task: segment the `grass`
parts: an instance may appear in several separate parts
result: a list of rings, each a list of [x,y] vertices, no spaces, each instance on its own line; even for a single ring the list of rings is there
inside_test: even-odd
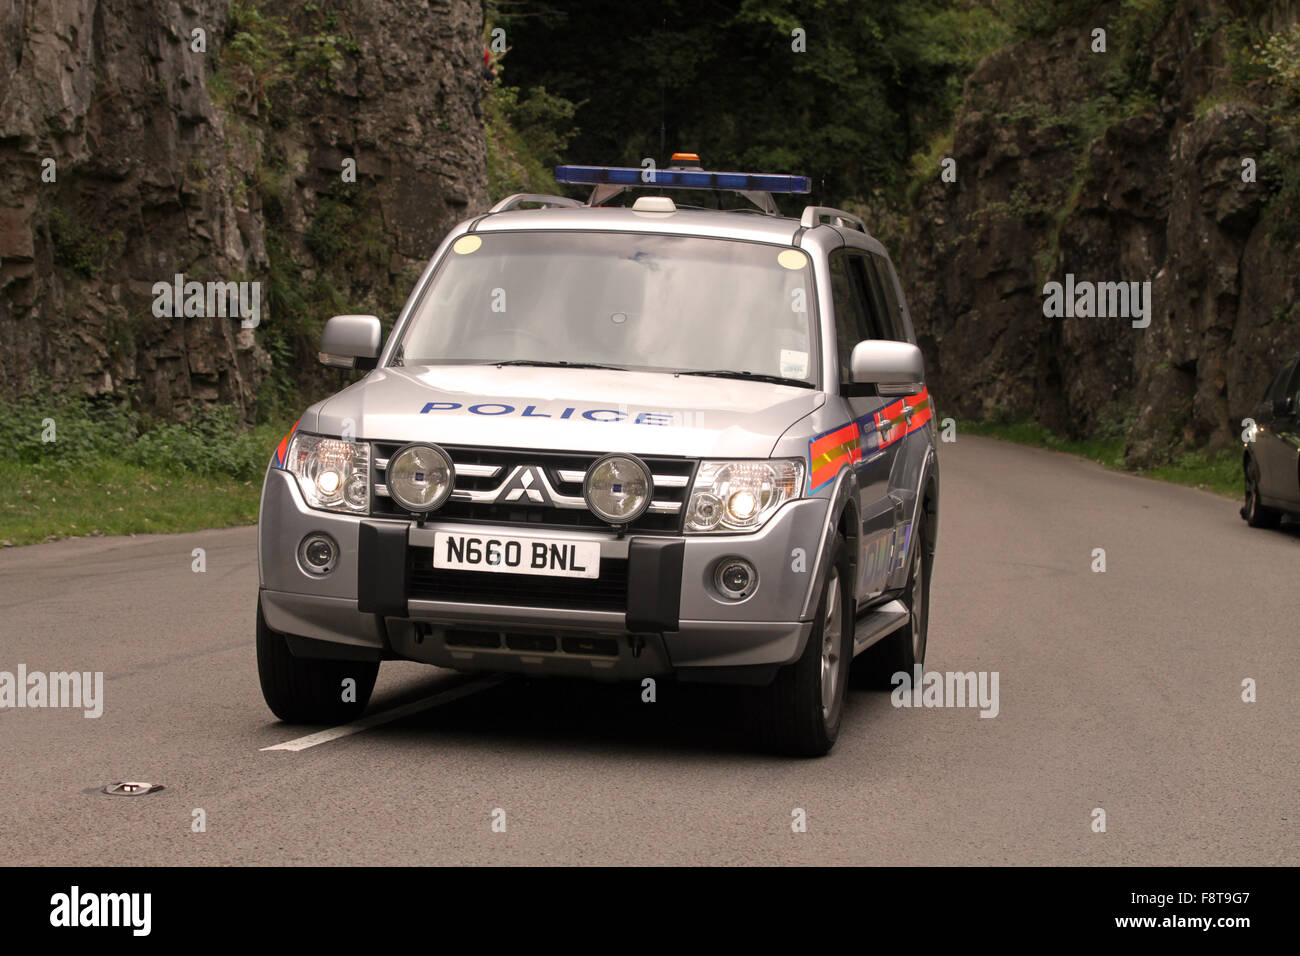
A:
[[[277,419],[251,428],[241,426],[233,407],[215,407],[200,412],[184,423],[144,422],[124,405],[45,395],[17,399],[0,412],[0,426],[10,438],[0,449],[0,547],[49,541],[67,537],[182,532],[255,523],[262,477],[271,453],[292,422]]]
[[[0,461],[0,547],[38,543],[67,537],[156,533],[173,533],[250,524],[256,522],[261,482],[242,481],[222,476],[203,476],[161,473],[143,466],[109,460],[98,461],[73,473],[48,477],[22,463],[9,460]]]
[[[960,421],[956,433],[989,437],[1018,444],[1042,448],[1079,456],[1112,469],[1185,486],[1198,488],[1230,498],[1239,498],[1242,493],[1241,455],[1233,451],[1225,451],[1212,455],[1201,452],[1185,453],[1172,462],[1151,469],[1139,470],[1125,467],[1123,451],[1124,443],[1120,438],[1067,439],[1034,422],[1008,422]]]

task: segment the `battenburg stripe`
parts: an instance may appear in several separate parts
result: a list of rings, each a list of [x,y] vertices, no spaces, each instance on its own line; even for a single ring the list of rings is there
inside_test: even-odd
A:
[[[294,423],[288,434],[282,440],[277,448],[275,455],[275,463],[276,467],[282,467],[284,466],[288,445],[299,424],[300,419]]]
[[[860,431],[857,422],[852,422],[834,431],[813,440],[809,446],[810,468],[810,486],[815,488],[834,478],[843,466],[855,463],[860,457]]]
[[[809,445],[810,473],[809,488],[814,491],[833,479],[845,465],[851,465],[862,459],[865,450],[872,452],[886,447],[926,425],[932,419],[932,407],[928,389],[924,388],[917,394],[898,400],[868,416],[849,423],[812,440]]]

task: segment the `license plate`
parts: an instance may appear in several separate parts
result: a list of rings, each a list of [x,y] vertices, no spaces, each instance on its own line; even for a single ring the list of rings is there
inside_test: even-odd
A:
[[[600,544],[595,542],[498,535],[483,535],[437,532],[434,537],[434,568],[589,578],[599,578]]]

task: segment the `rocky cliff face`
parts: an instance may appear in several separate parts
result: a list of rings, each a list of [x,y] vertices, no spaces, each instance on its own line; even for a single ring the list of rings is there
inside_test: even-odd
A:
[[[14,0],[0,15],[0,392],[29,391],[46,382],[58,390],[132,395],[138,408],[168,416],[198,401],[236,402],[249,416],[274,388],[289,392],[328,311],[373,311],[391,320],[419,269],[450,224],[486,206],[480,63],[483,0],[320,0],[313,4],[273,0]],[[155,285],[178,274],[188,281],[258,281],[261,319],[255,329],[235,318],[157,315]]]
[[[1154,13],[1144,23],[1125,17],[1119,4],[1104,5],[1043,38],[1024,40],[989,57],[969,79],[950,147],[938,151],[956,160],[956,182],[944,182],[937,168],[920,192],[900,262],[940,402],[958,417],[1032,418],[1072,437],[1102,433],[1126,436],[1129,463],[1146,465],[1191,447],[1229,448],[1283,358],[1300,350],[1300,284],[1293,214],[1276,196],[1275,167],[1295,159],[1294,129],[1284,115],[1249,93],[1267,80],[1233,86],[1231,75],[1249,53],[1240,38],[1286,31],[1298,18],[1295,3],[1236,4],[1180,0],[1144,6]],[[1075,281],[1151,283],[1150,325],[1142,329],[1125,317],[1045,316],[1045,283]],[[1107,30],[1107,53],[1093,52],[1095,27]],[[1242,181],[1247,158],[1257,165],[1257,182]]]

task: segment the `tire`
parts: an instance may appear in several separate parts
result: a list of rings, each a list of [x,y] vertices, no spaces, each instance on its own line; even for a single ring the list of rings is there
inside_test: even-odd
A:
[[[849,663],[852,655],[852,623],[854,619],[848,556],[843,537],[837,536],[832,555],[831,569],[822,590],[813,627],[799,660],[781,668],[771,685],[756,689],[755,716],[768,748],[783,754],[809,757],[825,755],[832,748],[838,735],[845,705]]]
[[[1282,513],[1261,503],[1259,492],[1259,467],[1252,455],[1247,461],[1244,471],[1244,503],[1240,513],[1250,527],[1273,529],[1280,525]]]
[[[335,725],[349,722],[361,716],[373,691],[379,667],[379,662],[311,659],[295,657],[290,651],[285,635],[271,629],[266,623],[259,598],[257,613],[256,638],[259,677],[264,698],[271,711],[282,720],[290,723]],[[355,679],[355,701],[343,701],[344,680]]]
[[[911,675],[918,664],[923,667],[927,648],[932,556],[925,544],[926,519],[923,508],[912,530],[910,568],[902,600],[910,613],[907,623],[864,651],[853,661],[852,681],[855,686],[882,689],[894,687],[893,676],[900,671]]]

